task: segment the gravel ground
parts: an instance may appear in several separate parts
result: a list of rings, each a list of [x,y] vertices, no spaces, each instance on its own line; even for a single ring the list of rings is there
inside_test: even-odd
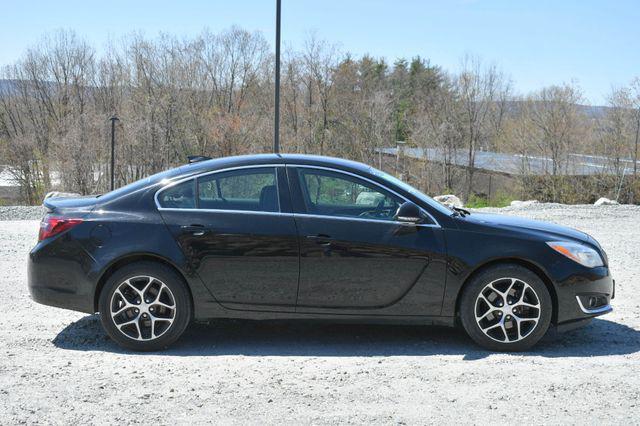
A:
[[[0,221],[32,220],[40,220],[44,214],[46,210],[43,206],[0,206]]]
[[[517,354],[494,354],[479,349],[459,330],[419,327],[308,324],[304,323],[217,321],[209,325],[193,325],[176,346],[161,354],[139,354],[122,351],[104,336],[97,317],[38,305],[29,300],[26,284],[25,258],[36,237],[38,221],[0,221],[0,311],[4,313],[0,322],[0,424],[29,423],[210,423],[298,423],[343,424],[488,423],[601,424],[640,423],[640,294],[638,286],[640,257],[640,208],[631,206],[562,206],[542,204],[528,209],[501,209],[495,211],[557,222],[582,229],[597,238],[608,252],[618,285],[614,312],[584,328],[558,336],[548,335],[532,352]]]

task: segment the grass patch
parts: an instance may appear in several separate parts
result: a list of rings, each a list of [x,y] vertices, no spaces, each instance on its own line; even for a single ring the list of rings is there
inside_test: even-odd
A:
[[[471,195],[465,204],[465,207],[472,208],[497,207],[504,207],[509,206],[513,198],[503,195],[498,195],[490,199],[486,197]]]

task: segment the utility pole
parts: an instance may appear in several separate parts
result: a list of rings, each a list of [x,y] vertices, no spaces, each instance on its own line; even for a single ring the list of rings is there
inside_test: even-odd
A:
[[[114,155],[115,151],[115,122],[120,120],[115,114],[108,119],[111,121],[111,153],[110,176],[110,190],[113,191],[114,189],[114,169],[115,159]]]
[[[280,105],[280,39],[281,17],[281,0],[276,0],[276,30],[275,53],[275,102],[274,125],[274,153],[279,153],[280,149],[279,138]]]

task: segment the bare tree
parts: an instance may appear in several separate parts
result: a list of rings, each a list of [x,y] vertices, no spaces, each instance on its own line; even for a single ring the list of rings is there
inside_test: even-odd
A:
[[[455,89],[462,105],[461,110],[461,118],[464,124],[468,158],[466,196],[471,196],[473,189],[473,177],[475,169],[476,152],[481,147],[487,147],[490,140],[500,132],[505,103],[510,91],[510,86],[503,74],[494,66],[484,67],[480,59],[466,56],[462,64],[462,70],[455,83]]]
[[[321,155],[325,153],[325,146],[328,135],[333,84],[334,84],[333,74],[338,64],[339,52],[336,46],[322,40],[318,40],[314,34],[306,41],[302,55],[305,65],[305,81],[307,86],[308,98],[307,109],[309,134],[307,139],[310,146],[305,147],[305,151],[310,148],[316,143],[320,144],[317,152]],[[314,93],[318,100],[314,103]]]
[[[562,190],[567,189],[562,187],[561,176],[571,171],[569,167],[569,152],[578,152],[586,130],[587,121],[578,107],[584,100],[578,87],[566,84],[562,86],[553,86],[542,89],[530,96],[527,105],[529,117],[536,131],[533,135],[533,140],[543,157],[550,159],[545,164],[546,170],[552,177],[550,184],[551,197],[555,199],[562,195]]]

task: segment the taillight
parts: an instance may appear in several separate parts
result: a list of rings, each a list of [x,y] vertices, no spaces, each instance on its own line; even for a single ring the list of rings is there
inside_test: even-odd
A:
[[[49,216],[45,216],[41,222],[40,227],[38,240],[41,241],[48,238],[52,237],[73,227],[81,223],[83,221],[80,219],[74,219],[64,218]]]

